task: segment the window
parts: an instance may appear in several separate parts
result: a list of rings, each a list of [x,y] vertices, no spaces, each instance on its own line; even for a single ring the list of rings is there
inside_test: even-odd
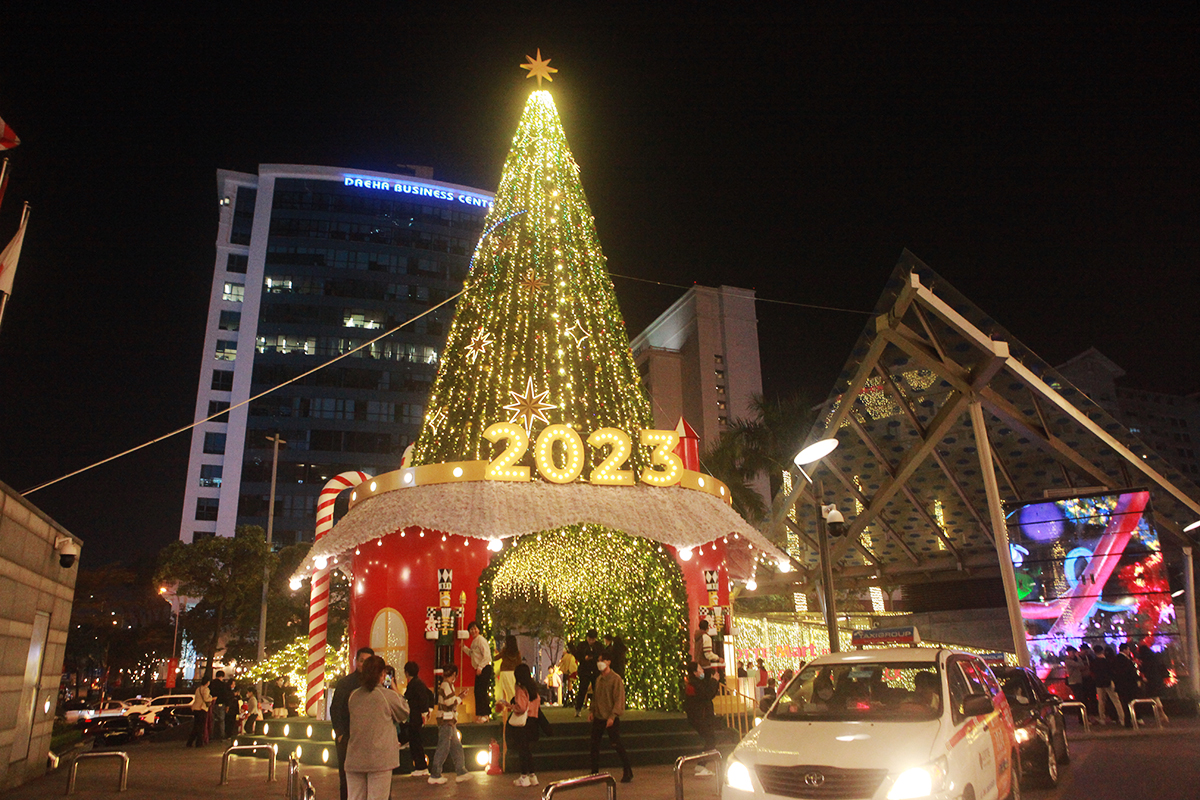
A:
[[[227,265],[227,272],[239,274],[244,274],[247,272],[248,260],[248,255],[232,254],[228,254]]]
[[[715,364],[719,366],[724,365],[725,361],[724,356],[720,354],[714,354],[714,360]]]
[[[223,299],[227,301],[238,302],[243,302],[245,285],[231,282],[225,282],[223,290]]]
[[[225,454],[226,433],[207,432],[204,439],[203,452],[207,454]]]
[[[717,408],[722,411],[726,410],[727,406],[726,401],[722,400],[717,400]]]
[[[395,404],[390,402],[374,401],[368,400],[367,405],[366,418],[368,421],[385,422],[395,422]]]
[[[223,310],[220,312],[219,325],[219,329],[229,331],[238,331],[240,326],[240,320],[241,312]]]
[[[725,369],[715,369],[715,376],[717,380],[724,381],[725,379]]]
[[[211,487],[218,488],[221,486],[223,471],[223,465],[210,465],[206,464],[201,466],[200,478],[199,483],[201,487]]]
[[[215,391],[232,391],[233,372],[229,370],[214,370],[211,385],[211,389]]]
[[[218,516],[219,502],[218,498],[202,498],[197,499],[196,513],[195,516],[196,520],[205,521],[216,521]]]
[[[238,187],[236,198],[230,236],[230,243],[248,245],[250,241],[256,202],[257,190],[252,187]]]
[[[418,404],[410,404],[406,403],[401,405],[401,422],[409,424],[420,424],[423,419],[423,406]]]
[[[219,360],[232,361],[236,360],[237,346],[237,342],[228,340],[217,340],[216,347],[215,358]]]
[[[208,406],[208,417],[213,417],[213,416],[229,409],[230,405],[230,401],[209,401]],[[228,417],[226,416],[219,420],[221,422],[228,422]]]
[[[343,326],[348,327],[370,329],[382,329],[385,316],[384,312],[375,310],[347,309],[343,311]]]
[[[723,415],[718,416],[718,424],[723,427],[728,426],[728,417]]]
[[[726,392],[725,386],[719,384],[715,386],[716,393],[723,396]]]

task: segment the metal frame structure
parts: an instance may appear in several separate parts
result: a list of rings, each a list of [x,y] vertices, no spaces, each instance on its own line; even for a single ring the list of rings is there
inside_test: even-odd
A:
[[[542,800],[550,800],[558,793],[574,790],[586,786],[605,783],[607,800],[616,800],[616,781],[610,773],[603,772],[595,774],[560,780],[546,785],[542,793]]]
[[[270,755],[267,759],[268,767],[268,783],[275,783],[276,761],[277,751],[275,746],[264,744],[252,744],[250,745],[237,745],[227,748],[224,752],[222,757],[221,776],[219,785],[225,785],[229,784],[228,775],[229,764],[232,754],[243,752],[253,752],[265,749]]]
[[[716,763],[715,778],[715,795],[720,797],[723,778],[723,755],[717,750],[711,750],[697,754],[679,757],[675,762],[674,769],[675,800],[684,800],[683,778],[682,769],[687,763],[704,763],[712,760]]]
[[[1153,522],[1170,546],[1180,548],[1189,577],[1192,543],[1181,527],[1200,516],[1200,489],[1142,443],[1132,433],[906,250],[809,437],[811,441],[837,435],[840,447],[814,467],[813,479],[824,468],[832,477],[814,499],[811,484],[793,475],[792,489],[775,497],[768,536],[779,542],[789,530],[796,538],[794,573],[758,578],[760,588],[785,592],[784,585],[819,583],[821,562],[816,548],[816,504],[834,502],[846,518],[846,535],[831,548],[832,581],[839,587],[888,586],[1001,577],[1015,650],[1022,665],[1030,663],[1007,536],[1006,506],[1071,494],[1148,488],[1153,499]],[[1200,662],[1194,613],[1186,619],[1187,650],[1194,693],[1200,694]],[[1194,581],[1188,580],[1186,608],[1195,608]]]
[[[66,793],[68,795],[74,795],[78,769],[80,761],[87,759],[110,758],[119,758],[121,762],[119,769],[119,787],[118,791],[123,792],[127,791],[129,760],[127,753],[123,751],[104,751],[83,753],[75,757],[70,768]]]

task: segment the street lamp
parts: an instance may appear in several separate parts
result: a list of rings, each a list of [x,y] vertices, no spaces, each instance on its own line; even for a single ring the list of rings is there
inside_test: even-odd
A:
[[[817,506],[818,544],[822,578],[821,579],[822,595],[830,652],[840,652],[836,610],[833,588],[832,567],[829,544],[828,525],[844,523],[844,518],[834,505],[822,506],[821,501],[822,492],[815,484],[803,467],[817,462],[832,452],[840,444],[836,438],[830,437],[806,446],[793,459],[796,467],[813,488]]]

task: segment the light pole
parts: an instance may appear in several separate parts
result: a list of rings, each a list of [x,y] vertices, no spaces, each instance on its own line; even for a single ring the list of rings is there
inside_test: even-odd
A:
[[[272,546],[274,510],[279,446],[286,443],[277,432],[271,437],[266,437],[268,441],[273,442],[273,456],[268,507],[268,518],[266,531],[267,559],[264,563],[263,572],[261,604],[258,637],[257,660],[260,664],[265,658],[265,643],[267,616],[268,593],[270,574],[270,563],[269,558]],[[262,675],[260,675],[257,687],[258,697],[261,702],[263,687]]]
[[[817,512],[818,543],[821,566],[821,582],[825,621],[828,635],[830,652],[836,653],[840,651],[837,623],[836,607],[833,589],[832,567],[828,537],[828,524],[837,524],[843,521],[842,516],[835,506],[822,506],[823,489],[814,483],[803,467],[815,463],[838,447],[838,439],[830,437],[816,442],[802,449],[793,459],[798,470],[813,488]]]

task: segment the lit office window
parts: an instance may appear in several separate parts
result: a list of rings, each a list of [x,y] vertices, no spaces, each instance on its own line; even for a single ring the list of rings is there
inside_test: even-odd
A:
[[[209,487],[218,488],[221,486],[223,471],[223,465],[206,465],[201,465],[200,479],[199,483],[201,487]]]
[[[223,300],[235,302],[243,302],[245,289],[244,285],[225,281],[223,291]]]
[[[216,347],[215,358],[219,360],[232,361],[236,360],[237,348],[237,342],[228,340],[217,340]]]

